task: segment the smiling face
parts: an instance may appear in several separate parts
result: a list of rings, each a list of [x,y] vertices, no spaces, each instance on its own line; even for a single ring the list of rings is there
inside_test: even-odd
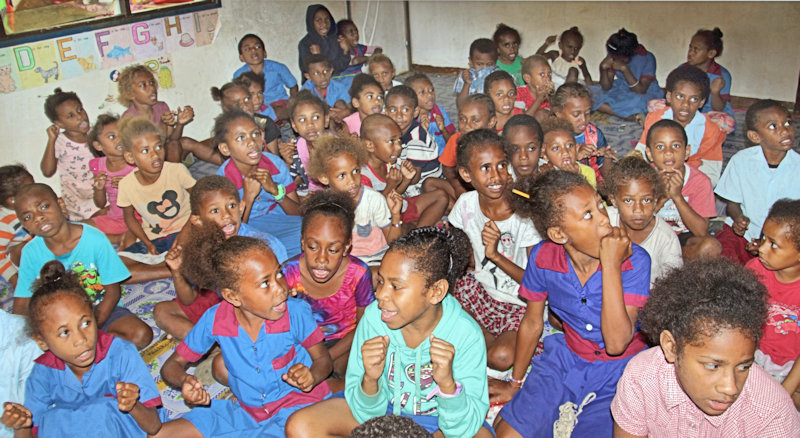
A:
[[[503,150],[499,144],[491,143],[478,145],[473,148],[470,156],[468,168],[459,167],[458,171],[463,180],[471,184],[481,197],[495,200],[502,198],[505,194],[508,184],[511,180],[508,170],[508,163]]]
[[[67,220],[56,197],[51,193],[46,190],[37,188],[26,192],[22,195],[15,198],[14,203],[15,210],[21,225],[32,235],[46,237],[44,238],[55,236],[67,224]]]
[[[375,62],[369,64],[369,72],[380,84],[384,91],[388,91],[392,86],[392,80],[395,75],[395,70],[391,64],[384,62]]]
[[[326,173],[318,178],[321,183],[328,186],[333,190],[346,193],[357,202],[360,197],[362,189],[361,178],[361,167],[353,156],[348,153],[340,153],[329,158],[326,163]]]
[[[789,224],[782,224],[768,218],[764,223],[762,230],[763,238],[758,248],[759,259],[766,269],[773,271],[778,271],[794,267],[800,266],[800,251],[792,239],[791,228]]]
[[[239,56],[239,60],[253,66],[262,66],[267,54],[261,42],[257,38],[249,37],[242,42],[241,48],[241,52]]]
[[[413,106],[413,100],[409,97],[398,94],[394,94],[386,101],[386,113],[399,127],[401,133],[405,133],[414,120],[419,116],[419,108]]]
[[[225,137],[225,142],[219,143],[218,148],[223,155],[228,156],[237,164],[248,166],[257,166],[262,156],[263,146],[263,135],[261,130],[251,118],[240,117],[229,121],[226,127],[227,131]]]
[[[740,330],[722,327],[711,336],[700,335],[700,339],[687,345],[678,354],[675,342],[662,343],[662,349],[668,362],[674,364],[676,377],[682,389],[697,407],[707,415],[716,416],[723,414],[737,399],[744,386],[754,361],[755,344],[751,336],[748,336]],[[662,332],[662,339],[670,332]]]
[[[436,298],[431,288],[426,287],[426,280],[424,276],[420,275],[413,259],[398,251],[390,250],[384,256],[377,274],[375,295],[381,314],[382,321],[391,329],[401,329],[419,320],[428,312],[435,311],[435,307],[443,297]]]
[[[666,100],[673,109],[673,118],[684,127],[690,123],[699,109],[704,105],[706,97],[702,96],[700,87],[694,83],[686,81],[679,81],[672,92],[666,91]]]
[[[314,13],[313,20],[313,27],[319,36],[326,37],[331,28],[332,19],[329,13],[325,10],[320,8]]]
[[[701,70],[706,71],[707,67],[710,62],[716,55],[716,51],[708,47],[705,40],[701,37],[696,35],[691,39],[687,55],[687,62],[692,65],[702,69]]]
[[[518,56],[520,42],[515,35],[508,33],[499,36],[498,40],[498,50],[499,60],[506,64],[512,64]]]
[[[254,106],[251,100],[251,93],[240,86],[235,86],[228,88],[222,96],[221,103],[223,111],[228,111],[234,109],[239,109],[251,115],[254,113]]]
[[[351,100],[353,107],[357,109],[362,119],[370,114],[381,113],[383,109],[384,99],[384,94],[382,89],[375,85],[366,85],[356,98]]]
[[[303,232],[301,247],[303,254],[302,262],[308,276],[317,284],[324,284],[336,275],[350,250],[351,230],[346,229],[340,218],[319,213],[309,220]]]
[[[292,128],[303,138],[310,142],[315,141],[324,130],[328,123],[329,117],[319,105],[309,102],[306,102],[295,105],[291,120]]]
[[[573,125],[573,134],[578,134],[583,133],[589,122],[589,118],[591,113],[591,100],[587,97],[578,97],[574,96],[568,98],[564,104],[563,109],[554,111],[557,117],[568,121]]]
[[[577,58],[580,51],[583,43],[580,38],[572,34],[566,34],[560,41],[558,45],[559,49],[561,53],[561,57],[568,62],[572,62]]]
[[[399,158],[402,151],[402,143],[400,140],[401,132],[396,124],[387,121],[371,130],[369,137],[364,139],[365,145],[368,151],[383,163],[390,165],[395,164]]]
[[[670,170],[675,170],[683,174],[684,170],[684,164],[690,153],[690,149],[685,143],[683,135],[676,128],[662,127],[652,133],[652,137],[650,143],[646,149],[647,158],[654,164],[659,171]]]
[[[66,131],[82,134],[88,133],[90,129],[89,117],[82,105],[79,101],[72,99],[63,102],[56,107],[56,119],[54,123],[57,127]]]
[[[223,233],[226,239],[231,237],[237,234],[241,224],[242,205],[235,193],[222,190],[215,190],[204,194],[200,207],[200,211],[198,216],[192,216],[193,221],[198,220],[202,223],[212,223],[217,225]]]
[[[124,157],[128,164],[135,165],[141,173],[147,177],[156,178],[160,175],[163,165],[165,157],[165,151],[161,138],[157,135],[153,133],[146,133],[132,139],[131,151],[124,152]]]
[[[541,146],[535,131],[532,127],[518,125],[506,129],[503,135],[514,147],[514,152],[511,157],[511,164],[517,177],[533,174],[538,167],[538,163],[541,150]]]
[[[230,289],[222,289],[222,296],[241,312],[246,312],[259,318],[267,320],[278,320],[285,314],[287,307],[288,287],[276,257],[271,251],[259,249],[253,249],[240,255],[238,263],[239,279],[236,292]]]
[[[141,105],[146,105],[151,106],[157,104],[158,92],[158,85],[152,73],[139,71],[134,74],[132,84],[133,88],[130,90],[130,94],[128,97],[135,103]]]
[[[469,61],[469,66],[474,69],[481,69],[494,66],[496,65],[497,58],[497,54],[488,53],[484,53],[476,51],[470,54]]]
[[[93,306],[70,293],[57,292],[57,296],[40,310],[47,316],[39,322],[38,333],[35,338],[40,347],[51,352],[57,357],[65,362],[79,380],[92,366],[96,357],[97,329]]]
[[[117,121],[105,125],[97,136],[97,140],[93,142],[92,146],[97,150],[103,152],[106,157],[122,157],[123,153],[121,144],[117,129]]]
[[[333,70],[329,64],[325,62],[310,63],[308,67],[308,72],[304,74],[307,80],[311,80],[316,89],[322,94],[328,89],[333,72]]]
[[[787,111],[781,108],[772,107],[762,110],[758,115],[755,132],[751,130],[747,131],[748,138],[755,143],[760,144],[765,150],[776,153],[784,154],[792,148],[794,141],[795,133],[793,123]]]
[[[548,162],[553,164],[557,168],[561,168],[577,162],[577,149],[573,133],[561,130],[556,130],[545,134],[543,140],[543,153],[544,157]]]
[[[458,114],[459,122],[459,131],[465,134],[480,128],[489,128],[494,129],[496,122],[496,117],[490,116],[486,105],[480,102],[471,102],[469,101],[463,104]]]
[[[629,229],[637,231],[644,230],[654,223],[654,207],[656,202],[653,185],[650,181],[643,179],[631,179],[626,183],[619,186],[617,191],[613,196],[613,202],[619,212],[621,222]]]
[[[417,94],[419,109],[427,113],[432,110],[435,104],[436,95],[435,94],[435,89],[433,85],[429,80],[424,79],[420,79],[413,82],[409,85]]]
[[[612,228],[602,198],[588,183],[576,187],[562,196],[561,202],[564,210],[561,220],[562,225],[548,229],[548,237],[556,243],[563,243],[582,253],[594,258],[600,258],[600,243],[601,239],[612,232]]]
[[[490,96],[494,103],[497,113],[507,116],[511,115],[514,109],[514,102],[516,98],[516,87],[514,83],[506,79],[492,82],[487,94]]]

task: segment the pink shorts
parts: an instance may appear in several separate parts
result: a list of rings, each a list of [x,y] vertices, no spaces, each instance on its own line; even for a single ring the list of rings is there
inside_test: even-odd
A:
[[[123,234],[129,229],[125,223],[123,218],[115,219],[110,218],[108,215],[102,215],[100,216],[95,216],[91,218],[94,222],[97,228],[105,234],[110,235],[116,235]]]
[[[416,204],[419,196],[404,198],[407,204],[406,208],[401,214],[401,220],[405,223],[409,223],[416,222],[419,218],[419,212]]]
[[[193,324],[196,324],[205,312],[207,310],[222,301],[221,299],[215,290],[205,289],[200,289],[200,290],[195,300],[192,304],[187,306],[183,304],[176,298],[174,299],[182,310]]]

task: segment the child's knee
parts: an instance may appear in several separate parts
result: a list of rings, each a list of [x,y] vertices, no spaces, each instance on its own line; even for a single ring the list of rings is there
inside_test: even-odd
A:
[[[309,426],[310,422],[305,420],[305,409],[300,409],[292,414],[286,421],[285,429],[286,437],[289,438],[300,438],[313,436]]]
[[[722,246],[718,240],[711,236],[700,237],[694,236],[689,239],[683,249],[683,255],[685,260],[690,261],[700,259],[710,259],[719,257],[722,253]]]
[[[140,320],[136,319],[139,323],[132,326],[132,330],[130,330],[130,341],[136,345],[137,349],[141,350],[146,347],[150,344],[153,338],[153,330],[146,324]]]
[[[489,367],[496,370],[503,371],[510,369],[513,365],[514,357],[514,347],[506,344],[496,344],[489,347],[487,351],[487,363]]]
[[[163,329],[164,322],[168,320],[173,310],[171,309],[173,301],[165,301],[157,303],[154,307],[153,315],[155,322],[158,327]]]

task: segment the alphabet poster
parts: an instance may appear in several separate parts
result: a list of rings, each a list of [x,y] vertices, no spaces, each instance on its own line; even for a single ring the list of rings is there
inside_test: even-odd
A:
[[[60,80],[75,77],[91,71],[114,69],[137,62],[147,63],[164,87],[171,82],[171,67],[168,54],[190,47],[210,45],[217,38],[220,22],[217,9],[155,19],[108,28],[0,49],[0,93],[9,93],[22,89],[27,89],[44,85],[53,85]]]

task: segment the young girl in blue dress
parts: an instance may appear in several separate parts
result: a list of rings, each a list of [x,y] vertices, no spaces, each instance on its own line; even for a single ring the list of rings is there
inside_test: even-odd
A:
[[[600,64],[600,84],[590,87],[594,95],[592,109],[623,118],[635,117],[646,112],[648,100],[663,98],[664,94],[658,84],[656,77],[656,60],[653,54],[645,49],[638,41],[637,36],[623,28],[616,33],[610,36],[606,43],[607,55]]]
[[[180,419],[165,423],[158,437],[282,436],[286,418],[297,409],[325,398],[331,393],[324,379],[332,372],[331,359],[323,342],[324,336],[315,321],[309,305],[301,300],[289,297],[287,285],[276,257],[263,241],[248,237],[234,236],[221,243],[211,257],[212,271],[206,272],[207,278],[194,278],[202,287],[214,287],[225,300],[206,311],[163,366],[160,372],[167,383],[181,389],[185,402],[196,407]],[[196,362],[217,343],[228,372],[227,381],[237,400],[212,400],[200,381],[185,371],[190,362]]]
[[[5,426],[16,429],[16,436],[109,436],[142,437],[158,432],[161,424],[156,408],[161,402],[158,390],[147,367],[133,344],[108,334],[98,329],[91,301],[75,273],[66,270],[61,262],[55,260],[43,265],[39,279],[33,284],[34,291],[28,307],[28,321],[32,331],[32,337],[45,352],[37,359],[27,381],[24,406],[16,403],[5,403],[2,422]]]
[[[649,292],[650,259],[645,250],[631,242],[624,230],[611,226],[602,199],[580,174],[552,169],[538,178],[526,177],[517,182],[514,200],[517,214],[532,219],[539,233],[547,238],[532,249],[519,293],[529,302],[518,331],[511,385],[520,389],[500,412],[495,424],[498,437],[570,436],[564,431],[571,431],[573,437],[611,436],[613,424],[609,409],[617,383],[630,357],[646,347],[643,336],[637,333],[636,323],[639,310],[647,300]],[[544,339],[544,352],[530,361],[543,328],[543,313],[546,300],[565,333],[551,335]],[[530,364],[532,368],[526,382],[525,373]]]

